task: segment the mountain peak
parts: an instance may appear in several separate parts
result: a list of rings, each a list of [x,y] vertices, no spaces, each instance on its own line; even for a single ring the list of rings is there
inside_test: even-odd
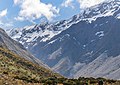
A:
[[[10,36],[14,39],[18,41],[23,44],[27,48],[29,47],[28,44],[26,44],[26,42],[30,44],[29,45],[36,45],[32,43],[34,43],[38,41],[39,40],[40,42],[44,42],[48,41],[54,37],[55,36],[59,34],[63,31],[67,29],[73,25],[74,24],[76,24],[81,21],[85,21],[89,23],[91,23],[97,19],[97,18],[104,17],[113,16],[118,19],[120,19],[120,0],[109,0],[111,1],[106,1],[97,5],[81,10],[80,14],[76,15],[71,18],[67,20],[57,21],[59,22],[51,23],[45,22],[37,25],[27,26],[26,26],[22,28],[14,29],[7,31]]]
[[[73,74],[79,75],[76,77],[83,76],[92,76],[88,74],[91,74],[96,77],[110,77],[114,73],[110,73],[114,71],[112,70],[118,69],[118,66],[119,62],[111,64],[111,62],[107,62],[107,58],[109,60],[110,57],[111,61],[115,61],[116,59],[111,57],[113,56],[119,58],[119,56],[120,50],[116,48],[119,47],[120,40],[119,35],[118,37],[120,30],[119,31],[120,24],[119,26],[120,12],[120,0],[111,0],[113,1],[104,2],[94,6],[85,9],[80,12],[80,14],[76,15],[69,19],[60,21],[53,23],[41,24],[33,26],[34,27],[30,29],[24,28],[14,34],[15,31],[13,29],[10,33],[10,35],[15,34],[11,36],[14,40],[15,39],[24,45],[27,49],[44,62],[51,67],[56,71],[64,75],[70,77],[75,75]],[[109,70],[103,73],[97,70],[105,66],[102,61],[105,59],[105,63],[113,65],[114,64],[115,68],[108,67],[106,66]],[[114,77],[111,78],[117,79],[119,78],[117,74],[119,72],[116,72]],[[97,74],[93,73],[89,73],[93,71],[94,69]],[[105,53],[106,57],[101,55],[103,54],[104,55]],[[89,65],[90,66],[92,70],[90,71]],[[66,71],[62,71],[65,70],[66,68]],[[86,70],[85,71],[85,72],[82,71]]]

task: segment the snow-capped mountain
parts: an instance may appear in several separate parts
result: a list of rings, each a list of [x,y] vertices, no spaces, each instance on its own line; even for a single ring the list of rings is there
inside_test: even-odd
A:
[[[63,20],[58,22],[52,23],[42,23],[38,25],[29,26],[19,29],[14,29],[7,31],[10,36],[17,41],[18,41],[24,45],[31,53],[48,65],[55,71],[56,71],[68,77],[74,77],[76,78],[80,76],[106,77],[116,79],[120,79],[120,70],[119,72],[120,66],[119,60],[120,58],[120,48],[119,50],[120,44],[120,39],[119,35],[120,31],[120,0],[112,0],[114,1],[105,2],[95,6],[88,8],[85,9],[80,12],[80,14],[76,15],[71,18],[67,20]]]

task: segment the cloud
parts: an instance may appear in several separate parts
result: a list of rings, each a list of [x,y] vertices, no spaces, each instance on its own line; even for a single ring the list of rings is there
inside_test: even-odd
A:
[[[0,11],[0,17],[3,17],[7,15],[7,9]]]
[[[23,0],[14,0],[14,4],[16,5],[21,3]]]
[[[88,8],[95,5],[99,4],[107,0],[76,0],[80,3],[80,7],[81,9]]]
[[[0,27],[4,29],[8,29],[13,27],[13,25],[14,27],[13,22],[4,22],[0,20]]]
[[[70,7],[74,8],[73,4],[73,0],[66,0],[66,1],[62,3],[62,6],[66,7]]]
[[[58,13],[59,15],[59,9],[58,9],[54,6],[51,4],[47,4],[43,3],[39,0],[14,0],[14,4],[17,5],[21,6],[20,7],[20,11],[18,17],[14,18],[17,20],[21,20],[19,21],[23,20],[27,20],[31,21],[37,19],[38,19],[44,16],[45,17],[49,20],[51,20],[54,16],[55,18]]]
[[[0,25],[3,25],[4,24],[1,20],[0,23]]]
[[[13,22],[8,19],[6,15],[7,15],[8,12],[7,9],[3,9],[5,10],[0,11],[0,27],[6,29],[13,27]],[[6,17],[5,18],[5,16],[6,16]]]
[[[14,19],[18,21],[24,21],[24,18],[19,16],[14,18]]]

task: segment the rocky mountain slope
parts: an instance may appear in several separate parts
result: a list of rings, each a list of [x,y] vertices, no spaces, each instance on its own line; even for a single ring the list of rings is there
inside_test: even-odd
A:
[[[4,30],[0,28],[0,47],[2,47],[6,48],[10,50],[16,54],[17,54],[22,57],[37,64],[41,65],[47,68],[48,66],[44,64],[38,59],[35,57],[25,49],[23,45],[10,38]]]
[[[52,77],[58,78],[62,78],[62,76],[58,74],[53,72],[49,69],[47,65],[44,64],[36,58],[29,53],[27,51],[21,44],[13,40],[7,35],[3,29],[0,29],[0,85],[25,85],[29,83],[29,85],[32,85],[34,83],[41,83],[44,79]]]
[[[80,76],[85,76],[90,77],[88,76],[99,77],[104,77],[116,79],[120,79],[119,71],[120,69],[120,65],[119,61],[120,57],[119,58],[120,52],[120,48],[119,50],[120,42],[120,36],[119,38],[120,28],[120,0],[113,0],[111,1],[105,2],[95,6],[82,10],[80,14],[74,16],[70,19],[54,23],[45,23],[38,25],[25,27],[21,29],[13,29],[8,31],[8,33],[12,38],[21,43],[34,55],[48,65],[54,70],[68,77],[73,77],[77,78]]]

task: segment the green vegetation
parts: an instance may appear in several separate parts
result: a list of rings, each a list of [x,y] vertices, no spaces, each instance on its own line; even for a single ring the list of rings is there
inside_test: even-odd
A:
[[[48,69],[45,68],[38,65],[31,63],[33,62],[28,61],[23,58],[22,58],[8,50],[3,48],[0,48],[0,85],[8,84],[9,85],[16,85],[17,83],[21,83],[22,85],[28,83],[41,83],[42,80],[47,78],[50,77],[63,77],[58,74],[54,73]]]
[[[8,50],[1,47],[0,48],[0,85],[120,85],[120,81],[114,80],[110,80],[102,78],[97,78],[97,79],[90,77],[92,78],[87,78],[81,77],[77,79],[68,79],[63,77],[58,74],[54,73],[47,69],[38,65],[34,64],[33,63],[26,60],[22,58]]]
[[[52,77],[54,78],[48,78],[41,82],[45,85],[120,85],[120,81],[115,80],[111,80],[103,78],[94,78],[90,77],[92,78],[87,78],[81,77],[77,79],[73,79],[61,78],[56,78]]]

